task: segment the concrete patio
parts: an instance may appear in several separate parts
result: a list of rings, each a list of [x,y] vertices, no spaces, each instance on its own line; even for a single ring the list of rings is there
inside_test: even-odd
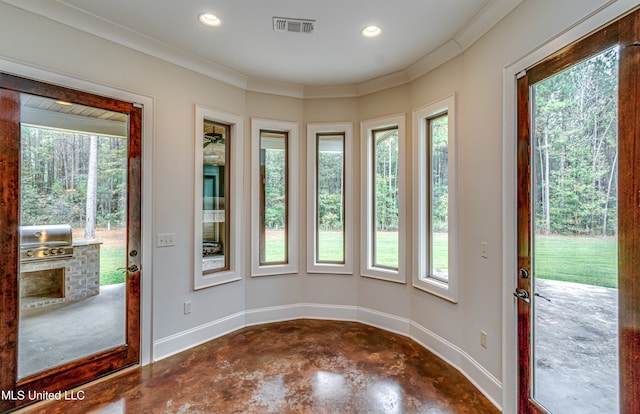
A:
[[[618,412],[619,381],[618,376],[618,319],[617,315],[618,291],[614,289],[566,282],[536,279],[536,292],[551,301],[534,296],[536,313],[535,318],[535,398],[553,413],[566,414],[574,413],[579,414],[612,414]]]
[[[55,366],[123,344],[125,340],[125,283],[100,287],[100,294],[77,302],[22,311],[19,327],[18,377],[22,378]]]

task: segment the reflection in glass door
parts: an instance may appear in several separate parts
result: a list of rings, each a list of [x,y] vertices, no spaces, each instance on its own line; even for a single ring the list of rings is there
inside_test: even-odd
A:
[[[616,47],[592,57],[531,86],[531,121],[532,245],[532,273],[530,294],[532,321],[531,341],[533,399],[551,413],[617,413],[619,408],[618,329],[618,210],[617,206],[618,136],[617,100],[618,96],[618,51]]]
[[[128,114],[21,93],[20,114],[21,153],[20,168],[20,224],[18,379],[30,377],[67,363],[126,344],[126,261]]]

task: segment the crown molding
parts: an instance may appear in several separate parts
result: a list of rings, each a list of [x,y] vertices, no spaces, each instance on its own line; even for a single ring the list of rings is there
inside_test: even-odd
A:
[[[249,77],[243,75],[210,61],[205,60],[163,43],[125,27],[78,9],[60,1],[42,0],[0,0],[3,2],[15,7],[90,34],[148,55],[185,68],[242,89],[246,89]]]
[[[359,83],[348,85],[330,85],[322,86],[287,83],[251,78],[211,61],[205,60],[137,32],[76,8],[61,0],[0,0],[10,5],[85,32],[148,55],[174,64],[247,91],[271,94],[303,99],[359,97],[408,83],[422,76],[464,52],[524,0],[490,0],[484,8],[459,32],[453,38],[415,62],[403,70]]]
[[[463,51],[467,50],[471,46],[508,14],[520,4],[524,0],[492,0],[459,32],[453,38],[460,46]]]
[[[363,82],[357,85],[358,96],[363,96],[408,83],[411,81],[407,70],[403,70]]]
[[[296,84],[290,83],[279,82],[263,79],[250,78],[247,83],[244,89],[251,92],[263,93],[283,96],[295,98],[304,98],[304,86]]]

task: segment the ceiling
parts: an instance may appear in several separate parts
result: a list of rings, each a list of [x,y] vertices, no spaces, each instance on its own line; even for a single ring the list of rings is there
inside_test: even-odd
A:
[[[276,86],[294,88],[317,88],[355,87],[357,94],[410,81],[436,67],[465,50],[523,0],[219,0],[0,0],[7,3],[246,89],[259,90]],[[310,34],[274,32],[272,22],[273,16],[316,20],[314,31]],[[211,12],[222,19],[222,26],[215,28],[206,27],[197,20],[200,12]],[[364,38],[360,31],[371,23],[379,26],[383,33],[375,39]]]

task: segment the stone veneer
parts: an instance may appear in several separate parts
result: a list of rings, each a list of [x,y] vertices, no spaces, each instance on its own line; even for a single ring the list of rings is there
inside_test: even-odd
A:
[[[64,269],[64,297],[29,296],[23,297],[24,292],[34,291],[30,288],[21,289],[21,309],[39,308],[49,305],[77,301],[92,296],[98,295],[100,290],[100,248],[101,242],[94,240],[74,242],[72,257],[50,260],[39,260],[21,263],[20,267],[21,275],[26,273],[59,269]]]

